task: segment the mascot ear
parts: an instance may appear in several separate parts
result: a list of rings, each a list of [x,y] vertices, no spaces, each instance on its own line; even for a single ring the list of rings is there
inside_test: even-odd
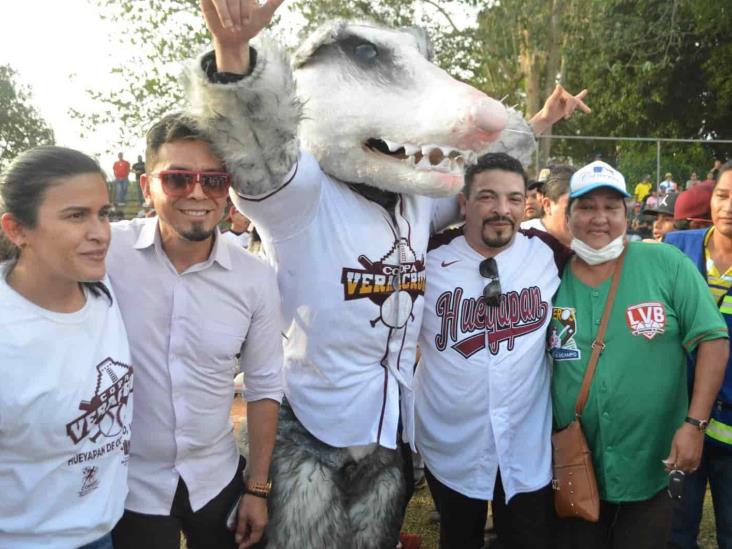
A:
[[[428,61],[433,62],[434,60],[434,47],[431,39],[428,33],[424,28],[417,26],[399,27],[400,31],[406,32],[412,35],[416,38],[418,50]]]

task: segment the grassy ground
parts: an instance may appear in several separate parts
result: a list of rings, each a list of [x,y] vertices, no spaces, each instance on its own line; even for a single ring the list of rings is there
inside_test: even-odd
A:
[[[402,530],[404,532],[418,534],[422,537],[421,549],[438,549],[439,529],[438,525],[429,521],[429,516],[434,507],[428,488],[424,486],[416,491],[408,507]],[[706,498],[699,542],[700,549],[713,549],[717,547],[715,536],[714,521],[710,494],[708,493]],[[238,432],[246,416],[246,403],[241,399],[236,397],[232,410],[231,417],[235,427],[235,432]],[[182,543],[182,548],[186,547]]]
[[[438,526],[429,522],[429,515],[434,508],[429,491],[426,487],[416,492],[408,508],[403,528],[405,532],[421,534],[422,538],[421,549],[438,549]],[[700,549],[714,549],[718,547],[716,541],[714,520],[710,493],[707,493],[700,533],[698,541]]]
[[[416,533],[422,536],[422,542],[421,549],[438,549],[438,540],[439,536],[438,525],[429,522],[429,515],[434,508],[428,488],[424,487],[416,492],[408,508],[403,527],[403,532]],[[699,549],[713,549],[717,547],[714,530],[714,521],[710,495],[707,494],[699,539]],[[181,541],[181,549],[185,549],[185,542]]]
[[[402,530],[405,532],[418,534],[422,536],[422,542],[421,549],[438,549],[439,529],[438,524],[430,523],[429,518],[430,513],[435,509],[428,489],[425,485],[424,487],[416,491],[408,507]]]
[[[139,186],[135,181],[134,174],[130,178],[130,182],[127,193],[126,201],[124,205],[119,208],[122,214],[124,219],[130,219],[134,218],[141,208],[140,203],[142,198]],[[114,201],[114,197],[116,196],[113,184],[108,182],[108,188],[110,199],[110,201]]]

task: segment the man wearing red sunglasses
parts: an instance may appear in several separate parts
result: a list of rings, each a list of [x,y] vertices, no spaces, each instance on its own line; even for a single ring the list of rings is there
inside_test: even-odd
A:
[[[108,271],[128,332],[136,381],[135,393],[141,404],[135,407],[129,462],[129,491],[123,516],[113,533],[116,548],[152,547],[178,549],[182,530],[190,547],[215,548],[246,547],[258,541],[266,523],[269,468],[282,392],[279,305],[280,299],[273,271],[229,239],[222,238],[217,227],[224,215],[231,178],[219,157],[211,149],[207,136],[183,115],[176,114],[165,117],[148,132],[146,165],[150,171],[139,179],[143,194],[157,212],[157,217],[120,222],[113,225],[113,242],[108,255]],[[233,378],[237,367],[245,373],[250,447],[250,457],[243,480],[245,461],[239,455],[228,419],[233,397]],[[231,512],[236,532],[227,529]]]

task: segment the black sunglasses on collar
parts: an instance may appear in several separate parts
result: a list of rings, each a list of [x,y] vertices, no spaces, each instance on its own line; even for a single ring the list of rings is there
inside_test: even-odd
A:
[[[500,301],[500,297],[502,293],[498,271],[497,264],[494,258],[487,258],[479,263],[479,269],[480,275],[489,280],[483,290],[483,296],[486,303],[491,306],[497,306]]]

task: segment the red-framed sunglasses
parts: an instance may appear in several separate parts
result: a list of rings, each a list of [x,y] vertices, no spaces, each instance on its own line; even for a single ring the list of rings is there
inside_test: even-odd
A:
[[[224,172],[200,172],[184,170],[163,170],[148,175],[158,178],[161,182],[162,188],[166,195],[176,198],[188,196],[193,190],[196,183],[200,184],[205,195],[212,199],[218,199],[227,196],[232,177],[230,173]]]

